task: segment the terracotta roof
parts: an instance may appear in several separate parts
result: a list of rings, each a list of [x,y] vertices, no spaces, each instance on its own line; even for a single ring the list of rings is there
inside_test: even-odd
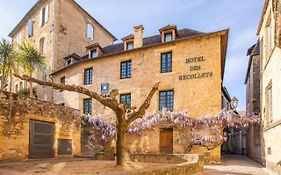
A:
[[[10,37],[13,37],[16,32],[22,27],[32,14],[36,8],[38,8],[41,4],[46,2],[46,0],[38,0],[33,6],[20,21],[9,34]],[[114,40],[117,40],[117,38],[111,33],[102,25],[94,18],[85,10],[74,0],[68,0],[68,1],[73,3],[77,8],[78,6],[78,9],[82,10],[86,15],[94,21],[105,30],[108,34],[114,38]]]

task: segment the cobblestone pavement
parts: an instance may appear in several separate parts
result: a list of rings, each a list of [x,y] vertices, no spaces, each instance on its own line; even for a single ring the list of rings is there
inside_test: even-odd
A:
[[[253,161],[245,156],[229,155],[223,157],[222,161],[222,165],[205,165],[204,172],[205,173],[199,173],[195,175],[276,175],[274,174],[268,170],[267,170],[259,164]]]

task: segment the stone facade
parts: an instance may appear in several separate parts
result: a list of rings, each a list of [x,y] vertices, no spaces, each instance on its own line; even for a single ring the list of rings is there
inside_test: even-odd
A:
[[[43,54],[46,58],[46,60],[49,68],[44,71],[35,73],[34,77],[45,80],[51,81],[49,74],[54,71],[65,66],[65,63],[63,58],[75,52],[76,54],[85,55],[86,53],[85,47],[91,44],[98,42],[103,46],[105,46],[113,44],[115,37],[110,33],[97,21],[92,17],[73,0],[39,0],[12,31],[9,36],[11,37],[16,47],[16,43],[26,42],[30,43],[40,50],[40,40],[44,39],[43,46]],[[53,97],[52,89],[48,87],[42,87],[35,85],[39,99],[43,99],[51,102]],[[10,90],[14,92],[16,91],[15,87],[23,84],[24,88],[27,84],[15,78],[11,82],[11,86]],[[93,38],[91,39],[87,37],[87,24],[90,24],[93,28]],[[42,15],[41,15],[43,7],[45,9],[47,20],[43,26],[41,24]],[[28,34],[28,21],[32,19],[33,33],[30,37]]]
[[[280,92],[281,88],[281,76],[280,78],[281,70],[280,71],[281,63],[281,49],[279,44],[280,36],[280,18],[281,14],[280,5],[280,1],[270,0],[266,0],[263,12],[262,18],[259,25],[258,34],[260,38],[260,42],[261,76],[261,114],[263,122],[262,130],[263,134],[262,147],[265,154],[262,158],[263,163],[265,163],[267,167],[269,167],[281,173],[280,168],[281,154],[280,150],[281,144],[280,136],[281,128],[281,110],[280,106],[281,102]]]
[[[179,111],[188,110],[190,115],[195,118],[200,118],[209,115],[216,116],[222,108],[222,85],[228,30],[211,33],[205,33],[192,37],[187,37],[170,42],[155,44],[129,50],[123,50],[114,54],[102,55],[92,59],[83,60],[53,73],[54,81],[59,83],[62,77],[65,77],[65,84],[74,84],[83,86],[97,92],[101,92],[101,83],[109,83],[109,90],[118,89],[120,94],[131,93],[132,106],[140,106],[154,83],[161,82],[159,91],[170,90],[174,90],[174,104],[173,111]],[[159,129],[143,137],[128,139],[128,150],[155,153],[159,153]],[[63,103],[67,106],[83,110],[84,106],[83,101],[87,96],[71,92],[63,91],[56,91],[54,101],[59,104]],[[105,117],[110,121],[115,121],[115,116],[112,111],[93,100],[92,107],[93,114],[100,114]],[[164,73],[160,73],[161,63],[161,53],[172,52],[172,72]],[[131,60],[131,78],[123,79],[120,78],[120,66],[121,62]],[[157,92],[153,98],[148,112],[155,112],[159,110],[159,93]],[[84,69],[92,68],[93,81],[92,84],[84,85]],[[184,147],[176,142],[177,132],[174,132],[173,153],[185,153]],[[209,153],[211,158],[218,160],[220,159],[220,148],[217,148]],[[197,78],[196,75],[207,72],[209,76]],[[194,148],[195,152],[204,152],[207,150],[200,148]],[[194,70],[197,65],[198,70]],[[147,41],[146,37],[143,41]],[[202,61],[198,61],[200,57]]]
[[[247,88],[246,97],[246,114],[249,115],[256,114],[260,114],[260,69],[259,42],[255,44],[250,48],[249,49],[247,55],[249,56],[249,60],[246,78],[245,80],[245,84]],[[247,156],[254,160],[258,162],[261,162],[261,133],[260,126],[256,124],[254,125],[250,125],[250,126],[247,131],[247,143],[246,152]]]
[[[55,127],[54,136],[53,147],[54,153],[54,157],[58,157],[58,139],[68,139],[72,140],[72,155],[80,155],[80,111],[71,108],[42,101],[27,97],[22,97],[12,93],[8,92],[0,92],[0,156],[0,160],[21,160],[28,159],[30,152],[29,148],[30,144],[30,121],[32,120],[53,123]]]

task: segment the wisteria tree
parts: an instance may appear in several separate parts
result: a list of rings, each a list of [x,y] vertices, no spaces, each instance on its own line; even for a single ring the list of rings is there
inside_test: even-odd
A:
[[[223,136],[223,131],[226,127],[240,129],[247,128],[251,124],[260,123],[260,117],[256,115],[245,116],[238,114],[235,110],[226,108],[221,110],[217,116],[207,116],[199,119],[195,119],[189,116],[187,111],[179,112],[170,112],[165,109],[160,112],[146,114],[144,117],[138,119],[131,123],[126,132],[127,134],[136,135],[142,135],[152,130],[157,127],[164,125],[168,127],[172,127],[177,130],[179,134],[179,138],[176,139],[178,143],[184,145],[188,153],[194,145],[198,145],[206,148],[209,150],[211,150],[222,144],[227,138]],[[95,145],[98,145],[102,143],[108,143],[114,139],[117,132],[115,125],[106,121],[104,117],[100,116],[93,116],[85,115],[81,117],[83,121],[84,121],[82,125],[91,129],[90,142]]]
[[[111,109],[115,113],[116,117],[116,134],[117,138],[116,143],[116,157],[117,165],[124,165],[124,137],[127,130],[131,123],[135,121],[136,119],[141,118],[145,115],[145,111],[149,108],[151,100],[153,96],[158,89],[160,82],[154,84],[151,89],[143,103],[137,108],[130,108],[125,104],[121,103],[117,100],[118,90],[114,89],[108,94],[99,94],[95,92],[81,86],[73,85],[67,85],[44,81],[25,75],[14,74],[14,76],[23,80],[36,83],[40,85],[52,87],[57,90],[65,90],[79,93],[84,94],[94,99],[103,105]]]
[[[155,113],[150,113],[145,115],[145,111],[149,108],[152,97],[158,89],[159,83],[154,84],[146,98],[139,108],[130,108],[117,100],[118,90],[113,90],[108,94],[99,94],[81,86],[60,84],[42,81],[25,75],[21,76],[17,74],[15,76],[23,80],[36,83],[40,85],[50,86],[58,90],[65,90],[84,94],[96,100],[105,106],[113,110],[116,116],[116,124],[109,123],[101,116],[92,117],[90,116],[84,116],[84,125],[87,125],[93,131],[90,137],[92,141],[96,141],[96,143],[104,142],[108,142],[114,138],[116,138],[116,149],[117,165],[124,165],[124,140],[125,134],[135,134],[140,135],[164,123],[170,127],[176,128],[181,134],[180,139],[177,139],[178,142],[186,146],[187,151],[191,149],[193,145],[199,145],[205,147],[210,150],[213,149],[222,144],[225,139],[223,135],[223,129],[226,127],[245,128],[251,123],[259,123],[259,116],[253,115],[250,117],[242,116],[230,109],[224,109],[216,116],[208,116],[198,119],[193,118],[189,116],[187,111],[179,112],[170,112],[166,110]]]

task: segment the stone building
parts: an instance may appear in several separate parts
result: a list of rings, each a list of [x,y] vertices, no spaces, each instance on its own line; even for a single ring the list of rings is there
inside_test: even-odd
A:
[[[224,30],[210,33],[205,33],[187,29],[179,29],[174,25],[168,25],[160,29],[158,35],[147,37],[143,37],[143,33],[144,27],[142,25],[134,27],[134,33],[123,38],[123,43],[110,45],[105,47],[98,43],[87,46],[85,50],[89,53],[85,55],[73,54],[65,58],[65,60],[72,60],[71,64],[52,73],[51,75],[54,81],[58,83],[73,84],[79,85],[97,92],[103,93],[107,93],[114,89],[118,89],[120,101],[130,106],[140,106],[154,83],[161,82],[159,90],[153,98],[148,112],[155,112],[165,107],[172,111],[179,111],[188,110],[191,117],[200,118],[207,115],[216,116],[220,111],[226,102],[224,102],[222,85],[223,81],[228,35],[228,30]],[[170,128],[158,128],[154,132],[142,137],[131,138],[127,140],[127,148],[129,152],[172,153],[183,153],[186,151],[184,147],[176,142],[177,132]],[[56,91],[54,97],[55,103],[62,104],[81,110],[85,113],[100,114],[111,121],[115,120],[114,113],[97,102],[84,95],[65,91]],[[209,153],[209,158],[219,160],[220,158],[220,148],[218,147]],[[194,152],[209,152],[202,148],[195,148]]]
[[[246,114],[249,116],[253,114],[255,114],[259,115],[260,113],[260,55],[259,51],[260,47],[259,45],[259,41],[247,50],[247,56],[249,56],[247,72],[245,80],[246,89]],[[247,131],[247,143],[246,152],[247,156],[254,160],[258,162],[261,162],[261,139],[260,126],[256,124],[252,125],[251,124]]]
[[[260,87],[261,89],[260,93],[261,97],[261,108],[260,108],[263,125],[262,129],[263,135],[262,147],[265,154],[262,158],[262,160],[266,165],[269,168],[273,169],[281,174],[281,150],[280,152],[281,144],[280,134],[281,132],[281,110],[280,106],[281,102],[281,98],[280,94],[281,88],[281,58],[281,2],[278,0],[265,0],[264,9],[263,7],[262,16],[258,28],[257,33],[260,39],[260,68],[261,75],[260,79],[261,83]]]
[[[12,39],[13,43],[16,47],[23,42],[28,42],[35,46],[46,58],[48,64],[48,68],[41,72],[37,72],[34,76],[40,79],[51,81],[49,74],[54,71],[65,66],[65,64],[69,64],[70,61],[66,62],[63,58],[75,52],[76,53],[82,55],[86,54],[86,50],[80,49],[97,42],[103,47],[110,45],[117,39],[102,25],[73,0],[38,0],[35,4],[15,27],[9,35]],[[51,88],[36,86],[37,94],[38,98],[51,101],[53,96]],[[26,82],[16,79],[12,79],[10,86],[10,90],[15,92],[27,86]]]
[[[28,97],[24,97],[8,92],[4,92],[0,91],[0,161],[5,160],[19,160],[39,158],[51,158],[55,157],[80,155],[80,111],[67,107],[62,106]]]

